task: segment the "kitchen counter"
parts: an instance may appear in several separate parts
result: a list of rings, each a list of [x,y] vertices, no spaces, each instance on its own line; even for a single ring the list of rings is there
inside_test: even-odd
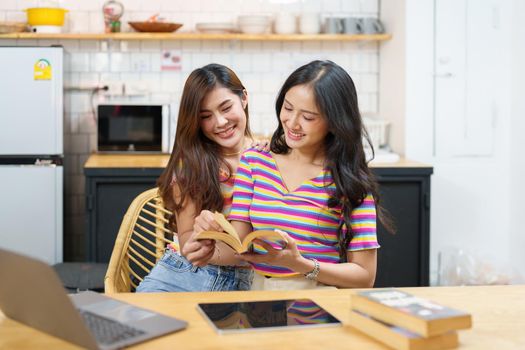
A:
[[[92,154],[85,163],[84,167],[89,169],[94,168],[163,168],[167,165],[170,155],[166,154]],[[432,168],[432,166],[422,163],[401,158],[399,161],[391,163],[372,162],[370,165],[371,168]]]
[[[371,163],[372,171],[378,180],[382,206],[387,209],[394,219],[398,230],[396,235],[389,234],[379,223],[378,228],[378,238],[381,245],[378,254],[378,273],[376,279],[376,287],[397,286],[427,286],[429,279],[430,181],[433,169],[430,165],[403,159],[393,163]],[[112,251],[116,236],[124,215],[132,200],[140,193],[156,186],[156,181],[168,163],[169,154],[92,154],[85,164],[84,171],[86,178],[86,260],[97,262],[108,262]]]
[[[166,167],[170,156],[167,154],[92,154],[85,163],[84,168],[162,168]]]

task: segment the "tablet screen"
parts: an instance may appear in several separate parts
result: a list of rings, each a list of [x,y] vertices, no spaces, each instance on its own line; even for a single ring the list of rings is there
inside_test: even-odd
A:
[[[249,329],[256,330],[285,329],[300,327],[312,327],[341,325],[341,322],[310,299],[295,299],[293,300],[253,301],[247,302],[223,303],[202,303],[197,305],[199,309],[211,323],[218,332],[237,332]]]

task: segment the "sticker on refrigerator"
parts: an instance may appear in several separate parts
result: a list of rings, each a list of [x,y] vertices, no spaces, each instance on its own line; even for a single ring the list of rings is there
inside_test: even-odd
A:
[[[51,80],[52,76],[52,71],[51,64],[45,59],[40,59],[35,63],[34,68],[34,80]]]

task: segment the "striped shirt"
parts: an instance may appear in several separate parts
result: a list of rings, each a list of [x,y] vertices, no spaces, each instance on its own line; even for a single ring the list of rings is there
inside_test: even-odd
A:
[[[219,176],[220,188],[224,201],[223,205],[222,214],[227,217],[231,208],[233,191],[234,182],[235,174],[229,176],[227,171],[221,168],[219,170]],[[176,184],[176,177],[173,173],[170,185],[173,186]],[[182,164],[182,162],[179,163]]]
[[[343,221],[342,206],[329,208],[327,204],[331,194],[336,190],[330,172],[326,169],[322,170],[319,175],[302,183],[298,188],[291,192],[286,187],[272,154],[252,149],[244,153],[239,164],[235,180],[232,208],[229,216],[229,220],[250,222],[254,230],[270,230],[279,229],[288,233],[296,242],[299,251],[305,258],[315,258],[321,262],[332,263],[340,263],[338,250],[337,229]],[[376,211],[374,199],[369,194],[360,206],[354,209],[351,214],[351,222],[353,237],[348,246],[346,251],[354,251],[379,248],[376,233]],[[299,274],[284,267],[262,264],[254,264],[255,270],[263,275],[274,276],[291,276]],[[256,253],[266,253],[261,247],[255,246]]]
[[[232,203],[233,188],[234,184],[235,174],[228,176],[228,174],[224,169],[220,169],[219,179],[220,183],[220,187],[221,191],[224,201],[222,213],[226,218],[229,215]]]

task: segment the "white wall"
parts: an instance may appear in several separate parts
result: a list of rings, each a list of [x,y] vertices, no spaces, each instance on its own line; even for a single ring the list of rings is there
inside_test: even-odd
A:
[[[525,16],[525,2],[520,0],[514,0],[512,6],[511,34],[510,38],[512,50],[510,66],[511,72],[511,125],[511,146],[510,150],[511,168],[510,174],[511,178],[510,186],[511,190],[510,211],[511,221],[510,237],[511,249],[510,254],[513,265],[519,269],[525,277],[525,256],[524,252],[525,244],[525,227],[522,220],[524,215],[525,207],[524,201],[525,197],[525,157],[522,152],[525,148],[525,66],[525,28],[524,24]]]
[[[406,106],[405,101],[407,74],[407,56],[404,51],[408,34],[405,1],[381,1],[380,6],[380,16],[387,32],[394,34],[392,40],[382,43],[379,58],[380,73],[379,88],[379,113],[381,117],[391,122],[390,137],[389,144],[393,151],[399,154],[405,154],[405,116]]]
[[[434,128],[433,115],[434,85],[433,75],[434,45],[433,41],[434,35],[433,19],[434,13],[433,0],[406,0],[406,45],[399,50],[405,55],[406,73],[406,88],[402,97],[406,104],[404,125],[405,131],[405,154],[408,158],[432,164],[432,157],[434,150]]]
[[[511,155],[517,153],[511,145],[511,136],[515,143],[520,129],[524,131],[523,124],[516,123],[516,112],[512,121],[510,105],[523,112],[523,107],[518,96],[524,80],[515,79],[511,85],[511,76],[516,76],[509,63],[516,52],[516,41],[511,41],[512,0],[498,2],[500,21],[498,42],[484,41],[486,50],[497,50],[498,57],[476,77],[485,88],[487,98],[494,98],[497,106],[494,128],[494,148],[491,156],[467,156],[455,157],[437,152],[437,142],[446,142],[446,135],[436,135],[436,116],[434,112],[433,46],[434,0],[406,0],[406,46],[398,49],[405,52],[406,84],[404,95],[406,99],[405,130],[406,136],[405,153],[408,158],[433,164],[431,216],[431,280],[436,280],[438,253],[452,247],[464,248],[483,258],[483,262],[493,262],[497,265],[518,266],[523,274],[525,266],[517,258],[519,249],[516,244],[520,235],[517,220],[510,214],[521,212],[525,205],[519,201],[515,194],[523,185],[519,184],[516,175],[516,163]],[[517,24],[523,20],[523,15],[515,15]],[[477,11],[475,5],[469,10]],[[450,123],[450,128],[455,128],[454,123]],[[520,59],[513,59],[516,64]]]
[[[150,93],[139,99],[153,99],[177,102],[182,91],[184,81],[192,70],[212,62],[228,65],[239,75],[250,95],[250,113],[252,130],[258,133],[269,134],[275,126],[274,101],[278,89],[286,77],[297,67],[314,59],[331,59],[349,71],[356,83],[361,110],[365,113],[378,113],[379,47],[378,43],[326,42],[319,41],[298,42],[182,41],[135,41],[119,42],[72,40],[0,40],[0,46],[45,46],[53,44],[63,45],[68,53],[65,70],[65,86],[96,86],[118,81],[148,87]],[[378,0],[300,0],[290,1],[268,0],[123,0],[125,11],[122,21],[122,31],[129,30],[127,20],[144,20],[159,11],[167,20],[184,24],[180,31],[193,31],[195,23],[211,21],[234,21],[238,15],[249,13],[273,14],[284,11],[299,14],[303,12],[316,12],[323,15],[378,17]],[[81,260],[84,255],[84,215],[85,209],[83,165],[88,157],[96,148],[95,124],[89,92],[65,92],[65,176],[66,182],[65,217],[65,259]],[[72,0],[61,2],[69,11],[65,30],[75,32],[104,32],[101,7],[106,0]],[[0,21],[26,21],[25,8],[36,6],[39,1],[19,0],[2,0],[0,4]],[[161,55],[164,50],[173,50],[182,57],[182,70],[173,72],[161,70]]]

